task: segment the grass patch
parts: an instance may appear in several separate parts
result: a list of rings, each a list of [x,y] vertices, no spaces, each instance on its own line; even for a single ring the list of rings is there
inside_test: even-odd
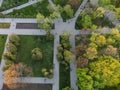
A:
[[[28,2],[28,0],[3,0],[2,6],[0,11],[7,10],[7,9],[15,7]]]
[[[0,23],[0,28],[9,28],[10,27],[10,23]]]
[[[39,12],[45,16],[49,16],[50,14],[49,10],[47,8],[48,4],[49,4],[47,0],[43,0],[42,2],[39,2],[35,4],[29,6],[19,10],[15,10],[11,13],[7,14],[6,17],[10,17],[21,18],[35,18],[37,14],[38,12],[39,14]]]
[[[7,36],[8,35],[0,35],[0,62],[2,57],[2,56],[5,45],[6,40]]]
[[[48,41],[46,40],[46,36],[24,36],[26,35],[22,36],[21,34],[20,39],[21,37],[21,43],[18,53],[18,57],[17,57],[19,61],[24,63],[33,68],[33,72],[35,77],[43,77],[42,72],[41,73],[42,68],[47,68],[49,69],[53,67],[53,41]],[[37,47],[40,48],[43,54],[43,59],[39,61],[32,60],[31,55],[31,50],[32,50]]]
[[[65,65],[60,63],[59,73],[60,71],[59,76],[60,76],[59,79],[59,83],[60,87],[59,85],[59,90],[62,90],[62,88],[66,88],[64,87],[69,86],[70,88],[70,68],[67,70],[65,70],[66,66]]]

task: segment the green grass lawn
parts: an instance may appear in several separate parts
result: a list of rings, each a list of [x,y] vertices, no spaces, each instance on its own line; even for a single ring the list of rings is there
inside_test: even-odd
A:
[[[54,48],[53,43],[54,45],[53,41],[47,41],[45,36],[29,36],[25,35],[27,36],[20,36],[21,40],[21,44],[19,49],[18,52],[18,57],[17,57],[19,61],[24,63],[33,68],[33,72],[35,77],[39,77],[37,76],[41,77],[43,76],[41,72],[42,67],[43,68],[47,68],[49,69],[53,67],[53,46]],[[39,61],[32,60],[31,55],[31,50],[32,50],[37,47],[40,48],[43,54],[43,59]]]
[[[70,69],[66,70],[68,71],[65,70],[66,66],[62,64],[60,64],[59,73],[59,90],[62,90],[62,88],[66,88],[64,87],[69,86],[70,88]]]
[[[0,62],[2,57],[2,56],[5,45],[6,40],[7,36],[8,35],[0,35]]]
[[[50,14],[49,10],[47,8],[48,4],[49,4],[47,0],[43,0],[43,1],[36,4],[34,4],[19,10],[14,10],[14,12],[10,13],[7,15],[6,16],[6,17],[10,17],[21,18],[35,18],[38,12],[39,12],[45,16],[49,16]]]
[[[24,3],[28,2],[28,0],[3,0],[2,7],[1,6],[1,11],[14,7],[18,6]]]

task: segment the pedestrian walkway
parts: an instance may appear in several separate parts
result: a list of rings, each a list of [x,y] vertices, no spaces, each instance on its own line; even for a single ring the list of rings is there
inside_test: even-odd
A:
[[[0,7],[1,7],[3,0],[0,0]]]
[[[57,53],[57,48],[59,44],[59,35],[56,34],[58,33],[54,33],[55,38],[54,41],[54,62],[53,60],[54,68],[54,77],[53,90],[59,90],[59,63],[57,59],[57,55],[58,51]]]
[[[1,12],[3,14],[7,14],[13,12],[13,10],[18,10],[26,7],[36,3],[40,2],[40,0],[32,0],[34,1],[30,1],[26,3],[16,7],[6,10]]]
[[[54,82],[54,78],[51,79],[47,78],[33,77],[23,77],[19,78],[20,79],[16,82],[23,83],[34,83],[39,84],[37,83],[44,84],[53,84]]]
[[[75,56],[74,58],[71,62],[70,64],[70,68],[71,72],[70,70],[70,76],[71,86],[74,90],[78,90],[77,83],[76,85],[77,79],[76,71],[76,67]],[[72,47],[71,49],[72,51],[75,47],[75,34],[76,33],[72,32],[70,34],[70,42]]]

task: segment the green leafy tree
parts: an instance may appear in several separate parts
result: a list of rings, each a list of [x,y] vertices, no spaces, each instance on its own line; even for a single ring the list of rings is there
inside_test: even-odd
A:
[[[98,46],[102,46],[106,45],[106,39],[104,35],[96,34],[97,33],[92,33],[92,36],[90,37],[90,41],[98,45]]]
[[[37,19],[38,27],[41,28],[43,26],[40,24],[44,23],[44,21],[45,17],[40,13],[38,13],[36,17]]]
[[[81,23],[83,28],[88,28],[92,26],[92,19],[89,15],[85,15],[84,18],[83,16],[81,22],[83,23]]]
[[[103,17],[105,12],[105,9],[102,7],[98,7],[94,13],[93,11],[93,17],[94,19]]]
[[[20,44],[20,40],[19,36],[15,35],[17,34],[12,33],[9,37],[9,41],[16,46],[19,46]]]
[[[90,63],[89,67],[90,69],[89,73],[90,75],[94,80],[94,88],[97,89],[104,88],[105,86],[110,87],[118,85],[120,82],[120,77],[119,79],[120,75],[120,71],[119,73],[120,67],[120,63],[115,59],[109,56],[105,56],[103,57],[97,58],[99,59],[95,62]]]
[[[74,57],[73,53],[67,50],[64,50],[64,58],[67,63],[70,63],[71,59],[72,61]]]
[[[82,68],[84,69],[78,68],[77,69],[76,73],[77,71],[77,75],[78,79],[77,84],[80,89],[81,90],[93,90],[93,80],[91,76],[87,75],[88,71],[88,68]]]
[[[15,55],[10,52],[7,52],[3,54],[3,58],[6,60],[9,60],[15,62],[13,63],[17,63],[16,56],[17,55]]]
[[[42,57],[42,53],[40,49],[38,48],[34,48],[31,53],[32,53],[32,58],[36,60],[41,60],[43,56]]]
[[[8,52],[12,52],[10,53],[15,54],[17,53],[17,47],[13,44],[9,42],[10,43],[7,43],[6,47]]]
[[[88,59],[92,60],[92,59],[96,58],[98,53],[96,48],[92,47],[90,47],[86,49],[86,54],[85,55]]]
[[[105,6],[103,5],[107,5],[111,4],[111,0],[99,0],[98,2],[99,4]]]
[[[67,6],[64,6],[63,10],[67,15],[70,19],[71,18],[73,17],[73,11],[70,5],[65,5]]]

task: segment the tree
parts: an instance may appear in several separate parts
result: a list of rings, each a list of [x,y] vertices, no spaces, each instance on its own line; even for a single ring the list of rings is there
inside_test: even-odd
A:
[[[78,68],[77,69],[76,73],[77,71],[77,75],[78,79],[77,84],[80,89],[81,90],[93,90],[93,80],[91,76],[87,75],[88,71],[88,68],[82,68],[84,69]]]
[[[64,49],[68,49],[68,51],[71,47],[69,39],[69,34],[66,32],[62,33],[62,35],[60,37],[61,41],[60,42],[62,45]]]
[[[7,43],[6,47],[8,52],[12,52],[10,53],[15,54],[17,53],[17,47],[13,44],[9,42],[10,43]]]
[[[111,4],[111,0],[99,0],[98,3],[103,6]]]
[[[80,44],[79,45],[75,47],[74,53],[78,56],[81,56],[85,51],[87,47],[85,46],[87,45]]]
[[[93,17],[94,19],[103,17],[105,12],[105,9],[102,7],[98,7],[94,13],[93,11]]]
[[[66,5],[62,8],[63,7],[59,7],[59,11],[60,11],[62,16],[65,21],[66,21],[66,19],[72,18],[74,13],[74,12],[70,5],[66,4],[68,5]]]
[[[41,60],[42,58],[42,53],[40,49],[38,48],[34,48],[31,53],[32,53],[32,58],[35,60]]]
[[[7,86],[11,89],[17,88],[15,87],[17,86],[18,88],[17,83],[17,81],[21,78],[19,77],[32,76],[33,75],[32,70],[30,67],[28,67],[22,63],[18,63],[20,64],[14,64],[9,67],[4,73],[4,78],[5,76],[4,83],[8,85]],[[15,84],[13,85],[11,84],[16,83],[16,86]]]
[[[63,59],[63,55],[60,51],[57,55],[57,59],[60,61],[64,60]]]
[[[72,61],[74,57],[73,53],[67,50],[64,50],[64,58],[67,63],[70,63],[71,59]]]
[[[97,38],[96,36],[96,43],[99,47],[100,46],[106,45],[106,40],[105,36],[101,35],[100,34]]]
[[[117,19],[120,19],[120,8],[116,8],[115,11],[117,12],[115,12]]]
[[[106,49],[104,50],[103,55],[105,55],[115,57],[117,58],[119,56],[118,53],[118,49],[112,46],[113,45],[108,45]]]
[[[96,48],[92,47],[88,47],[86,50],[86,53],[84,54],[88,59],[92,60],[97,57],[97,55],[98,53]]]
[[[80,5],[81,1],[82,0],[76,0],[72,1],[74,0],[69,0],[68,3],[69,4],[70,4],[73,9],[77,10]]]
[[[15,63],[19,62],[16,60],[16,55],[15,55],[10,52],[7,52],[3,54],[3,58],[6,60],[9,60],[14,62]]]
[[[40,13],[38,13],[36,17],[37,19],[38,27],[41,28],[41,25],[44,21],[45,17]]]
[[[9,37],[9,41],[13,44],[18,47],[20,44],[20,40],[19,36],[15,35],[17,34],[12,33]]]
[[[83,58],[79,56],[77,59],[76,63],[78,68],[83,68],[87,66],[88,64],[88,59],[87,58]]]
[[[51,19],[56,19],[60,17],[58,13],[59,12],[52,12],[54,13],[50,14]]]
[[[89,15],[85,15],[84,17],[83,15],[81,22],[83,23],[81,23],[83,28],[90,28],[92,25],[92,19]]]
[[[94,88],[97,89],[104,88],[105,86],[109,87],[116,86],[120,83],[120,77],[119,79],[120,75],[120,71],[119,73],[120,67],[120,63],[115,59],[109,56],[105,56],[103,57],[97,58],[99,59],[95,62],[90,63],[89,67],[90,69],[89,73],[90,75],[94,80]]]
[[[59,15],[55,10],[52,14],[51,13],[49,17],[45,17],[40,13],[38,13],[36,17],[37,19],[38,27],[44,29],[46,32],[47,39],[51,39],[49,40],[53,39],[53,36],[50,32],[51,28],[52,30],[53,24],[54,19],[56,19],[60,16]]]
[[[92,33],[92,37],[91,35],[90,40],[93,44],[94,43],[99,46],[101,47],[102,46],[106,45],[106,39],[104,35],[101,35],[96,33]]]

